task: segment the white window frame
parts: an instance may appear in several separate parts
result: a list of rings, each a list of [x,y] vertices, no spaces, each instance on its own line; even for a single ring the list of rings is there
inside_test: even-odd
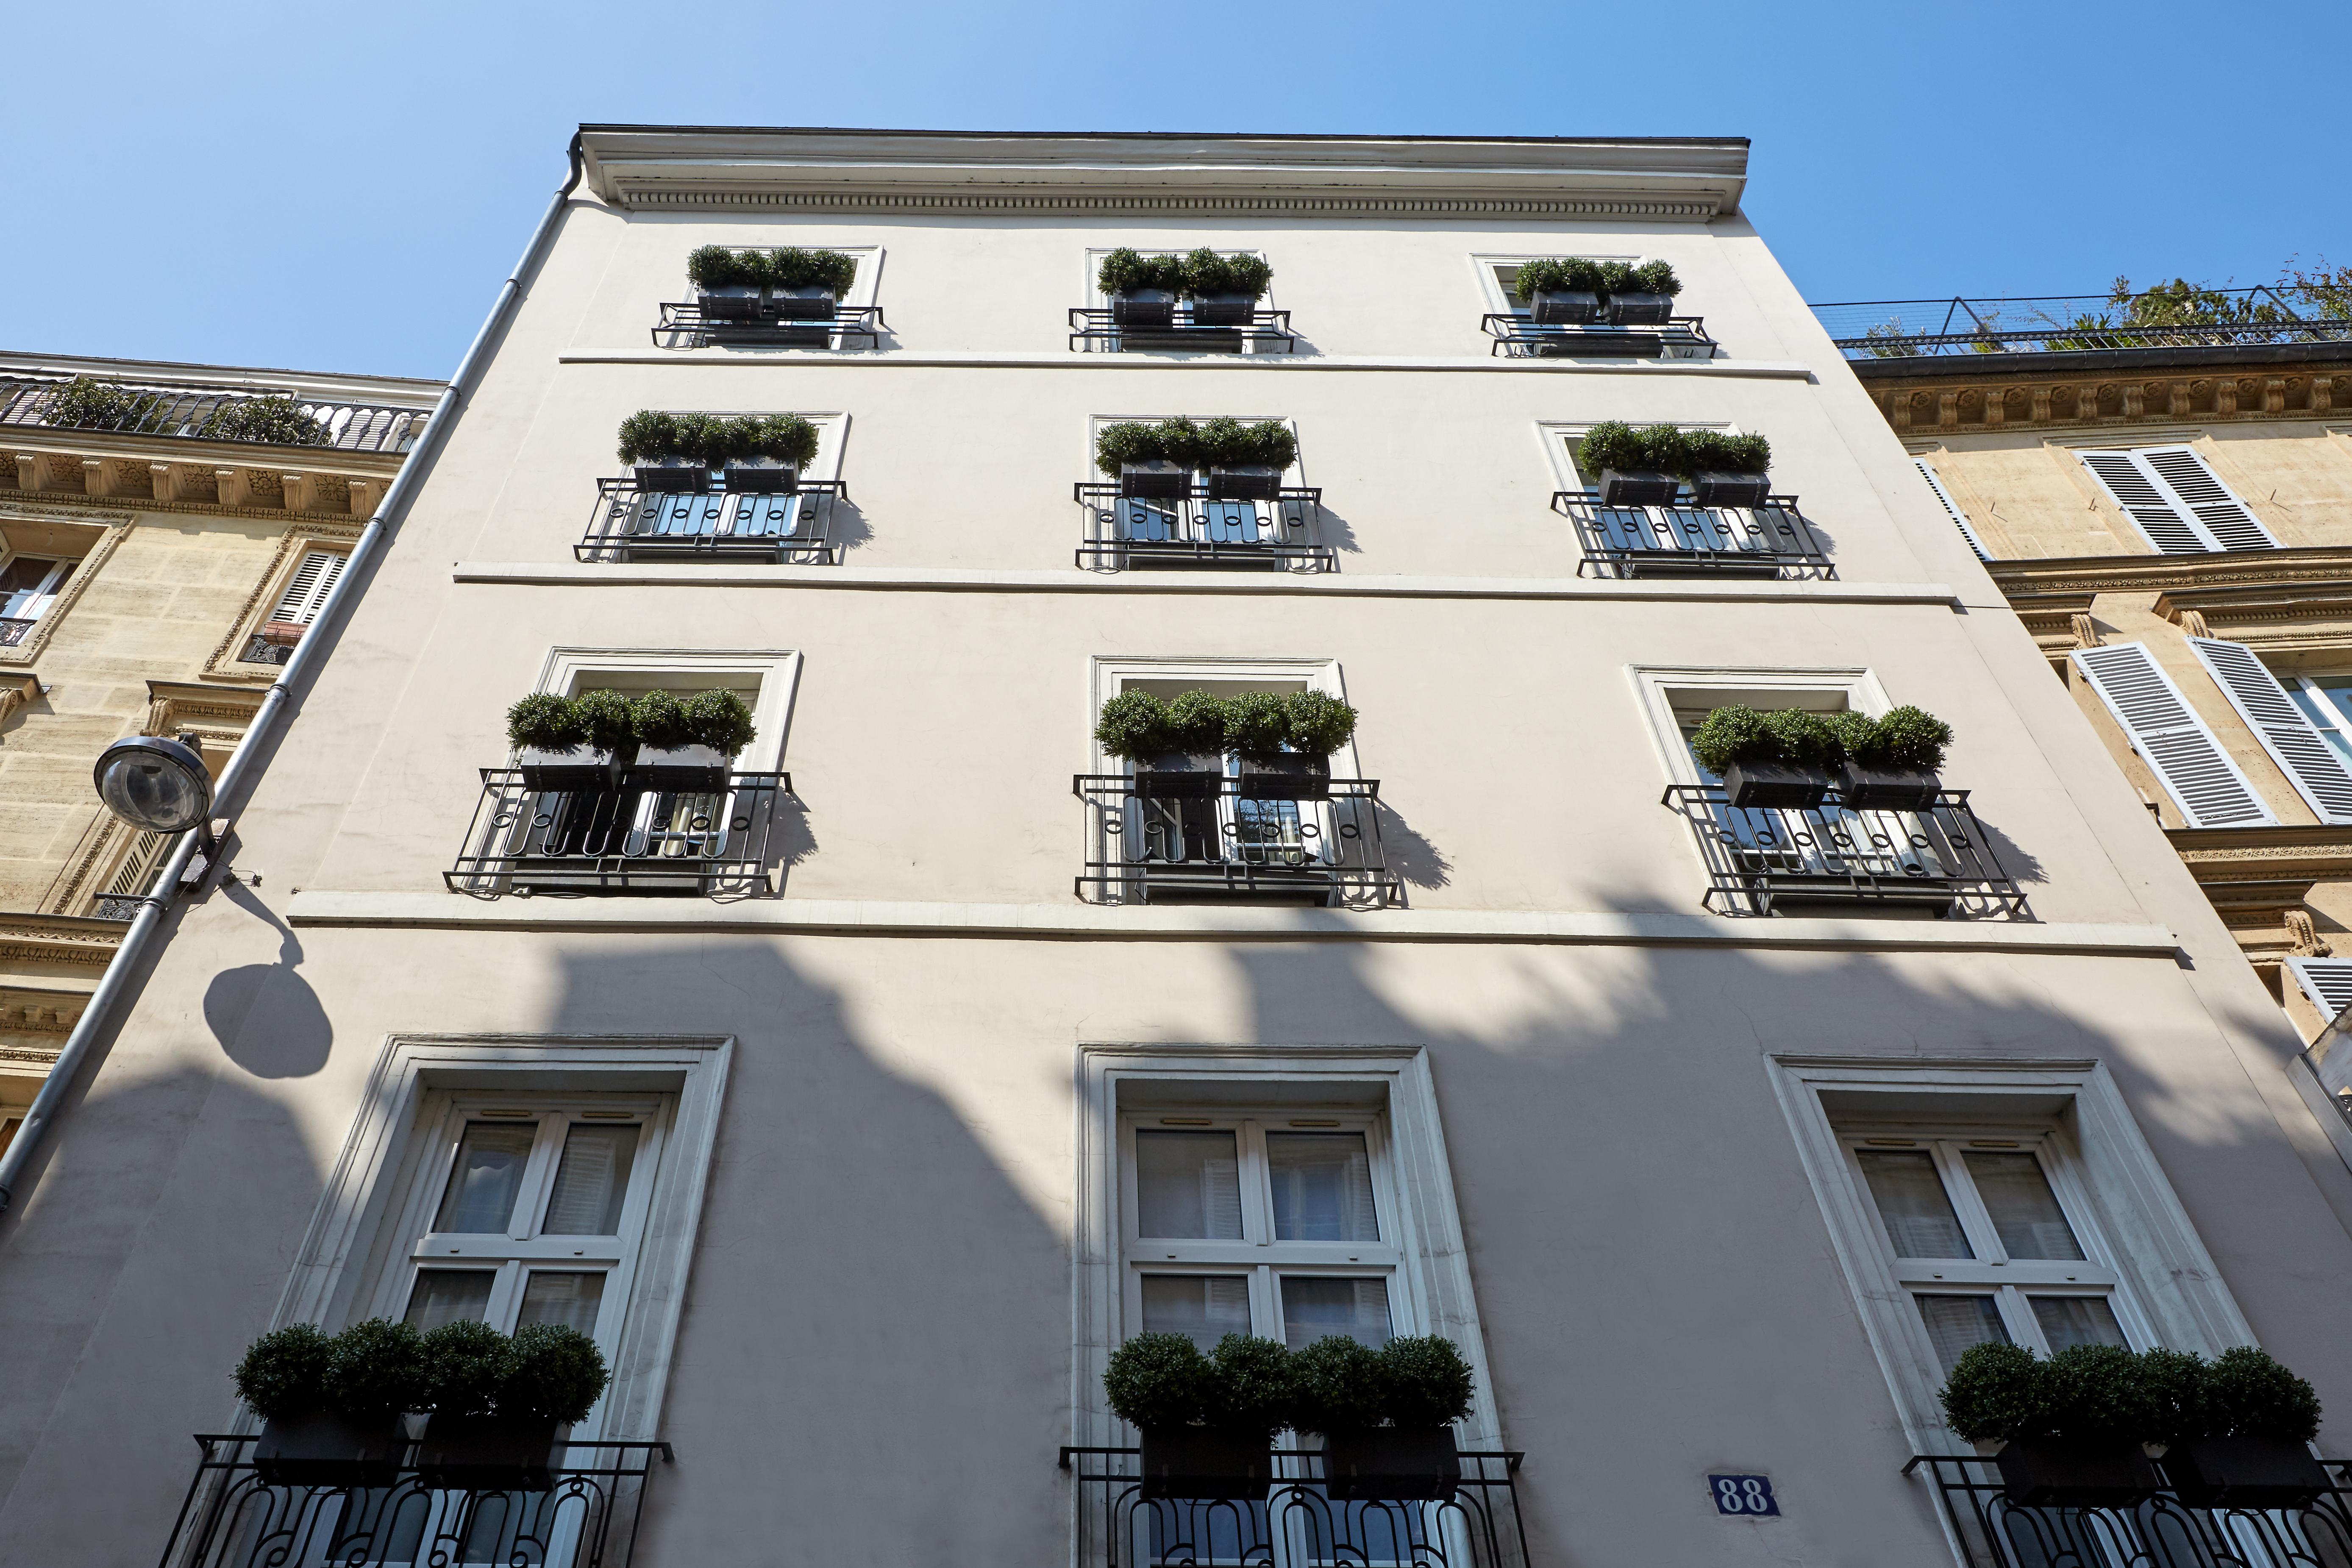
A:
[[[414,1237],[401,1223],[440,1146],[439,1097],[490,1094],[530,1105],[557,1096],[667,1097],[668,1123],[650,1179],[648,1205],[625,1295],[601,1310],[620,1310],[607,1357],[612,1377],[594,1424],[575,1428],[575,1439],[649,1440],[656,1435],[734,1043],[733,1037],[459,1035],[405,1035],[388,1038],[360,1100],[361,1108],[326,1184],[269,1326],[309,1321],[331,1331],[369,1315],[383,1299],[387,1274],[400,1272]],[[250,1415],[240,1407],[225,1431],[250,1431]]]
[[[50,561],[51,564],[39,584],[31,591],[26,605],[31,614],[6,615],[5,604],[0,604],[0,614],[11,619],[21,619],[37,624],[48,615],[79,563],[75,560],[10,550],[0,560],[0,571],[4,571],[22,555],[30,555],[32,559]]]
[[[1512,297],[1504,290],[1497,269],[1506,267],[1516,268],[1529,261],[1552,258],[1590,260],[1600,263],[1620,262],[1636,266],[1643,258],[1633,254],[1604,254],[1562,250],[1524,253],[1473,253],[1469,258],[1489,313],[1530,314],[1528,308],[1511,304]]]
[[[2128,1337],[2209,1355],[2256,1341],[2104,1064],[2095,1061],[2013,1062],[1954,1059],[1926,1063],[1791,1055],[1773,1056],[1767,1067],[1856,1306],[1916,1453],[1973,1453],[1946,1428],[1936,1395],[1944,1377],[1907,1289],[1893,1268],[1886,1233],[1847,1152],[1849,1129],[1860,1126],[2030,1128],[2063,1154],[2070,1188],[2060,1195],[2087,1254],[2098,1237],[2133,1316],[2116,1311]]]
[[[1303,682],[1305,687],[1344,701],[1346,695],[1339,660],[1327,658],[1154,658],[1096,656],[1090,665],[1086,731],[1089,738],[1091,772],[1112,774],[1129,769],[1129,763],[1106,752],[1092,736],[1104,703],[1135,682]],[[1354,738],[1331,755],[1331,773],[1334,778],[1361,777]]]
[[[599,672],[636,677],[677,677],[680,689],[689,687],[697,677],[751,674],[759,679],[759,699],[753,706],[754,741],[736,761],[736,772],[781,772],[803,655],[790,649],[677,650],[560,647],[550,650],[535,690],[568,696],[595,689],[594,679]],[[518,752],[509,754],[509,767],[514,766]]]
[[[1380,1221],[1397,1251],[1390,1308],[1395,1331],[1439,1334],[1454,1342],[1474,1370],[1473,1413],[1460,1425],[1464,1447],[1489,1450],[1503,1446],[1426,1051],[1421,1047],[1353,1047],[1101,1044],[1082,1046],[1078,1051],[1072,1441],[1082,1446],[1122,1447],[1129,1434],[1104,1400],[1100,1380],[1109,1354],[1135,1328],[1122,1239],[1124,1209],[1129,1205],[1122,1114],[1169,1106],[1168,1114],[1204,1114],[1201,1107],[1264,1108],[1288,1116],[1364,1118],[1381,1122],[1393,1206]]]

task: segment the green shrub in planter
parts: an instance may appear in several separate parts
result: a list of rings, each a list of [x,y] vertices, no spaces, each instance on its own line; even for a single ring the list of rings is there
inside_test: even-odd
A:
[[[1953,734],[1950,725],[1918,709],[1908,705],[1893,709],[1875,722],[1876,734],[1871,752],[1861,760],[1889,767],[1931,773],[1939,769]]]
[[[688,277],[698,288],[711,289],[726,288],[758,288],[766,282],[766,268],[763,255],[756,251],[739,251],[720,245],[709,245],[696,248],[688,258]]]
[[[2197,1369],[2173,1380],[2193,1388],[2193,1397],[2166,1401],[2175,1429],[2164,1435],[2170,1442],[2162,1462],[2168,1479],[2184,1502],[2195,1508],[2305,1509],[2329,1485],[2326,1471],[2310,1454],[2308,1443],[2316,1435],[2321,1409],[2312,1385],[2254,1347],[2236,1347],[2209,1365],[2193,1357],[2179,1357]],[[2150,1352],[2144,1361],[2170,1352]]]
[[[761,266],[761,279],[770,288],[785,289],[821,289],[837,299],[847,296],[855,284],[856,258],[836,251],[787,247],[763,254]]]
[[[1598,294],[1603,290],[1601,263],[1584,258],[1550,258],[1524,262],[1515,275],[1512,291],[1516,297],[1532,303],[1538,292],[1569,292]]]
[[[1765,713],[1742,705],[1724,705],[1707,712],[1690,740],[1693,752],[1703,766],[1720,776],[1737,763],[1782,761],[1778,740],[1767,725]]]
[[[142,434],[157,433],[168,423],[160,413],[161,394],[135,392],[120,384],[78,375],[57,388],[41,406],[41,423],[55,427],[100,428]]]
[[[1221,750],[1226,727],[1224,701],[1197,688],[1178,694],[1166,704],[1165,712],[1172,742],[1192,749]]]
[[[1948,1424],[1966,1441],[2004,1443],[1995,1459],[2010,1502],[2032,1506],[2121,1507],[2133,1505],[2154,1489],[2158,1479],[2140,1445],[2166,1418],[2138,1357],[2116,1346],[2079,1345],[2059,1352],[2045,1363],[2017,1345],[1988,1342],[1964,1352],[1940,1394]]]
[[[1196,299],[1222,294],[1244,296],[1252,302],[1263,297],[1270,285],[1272,268],[1263,258],[1248,253],[1221,254],[1207,247],[1196,248],[1181,259],[1181,291]]]
[[[1473,1379],[1470,1371],[1452,1342],[1435,1336],[1392,1338],[1376,1352],[1337,1335],[1316,1342],[1293,1359],[1298,1390],[1296,1424],[1324,1435],[1324,1481],[1330,1497],[1345,1500],[1451,1500],[1459,1485],[1460,1470],[1451,1424],[1469,1412]]]
[[[1932,806],[1942,784],[1936,775],[1952,732],[1948,725],[1915,707],[1899,707],[1875,721],[1848,712],[1829,718],[1842,754],[1834,763],[1846,804],[1866,809],[1923,810]]]
[[[2212,1435],[2254,1436],[2305,1443],[2317,1436],[2322,1408],[2313,1385],[2256,1347],[2237,1347],[2224,1352],[2211,1363],[2207,1381],[2207,1411]]]
[[[1283,697],[1271,692],[1251,691],[1240,693],[1223,701],[1223,749],[1246,758],[1266,758],[1279,753],[1288,737],[1288,721]]]
[[[574,700],[575,709],[590,746],[602,750],[616,750],[633,737],[633,721],[626,699],[612,690],[591,690]]]
[[[1142,1435],[1141,1492],[1145,1499],[1240,1500],[1265,1496],[1271,1479],[1267,1440],[1287,1399],[1283,1346],[1238,1335],[1226,1336],[1213,1362],[1184,1334],[1150,1333],[1135,1336],[1112,1353],[1104,1375],[1105,1394],[1115,1412],[1139,1427]]]
[[[332,1341],[313,1324],[291,1324],[261,1336],[248,1349],[233,1375],[239,1400],[267,1422],[311,1414],[326,1408],[326,1374]]]
[[[641,458],[692,455],[686,451],[677,416],[657,410],[640,410],[624,420],[617,430],[619,461],[632,465]]]
[[[1213,1394],[1215,1369],[1189,1336],[1172,1333],[1142,1333],[1129,1339],[1110,1354],[1103,1377],[1105,1395],[1113,1411],[1125,1420],[1142,1429],[1189,1425],[1206,1416]]]
[[[583,1421],[607,1385],[610,1374],[601,1352],[589,1336],[566,1324],[542,1323],[520,1326],[511,1338],[508,1372],[496,1397],[499,1414],[568,1425]]]
[[[1301,1430],[1321,1433],[1377,1426],[1385,1419],[1382,1369],[1376,1352],[1348,1336],[1328,1334],[1293,1354],[1294,1401],[1292,1424]]]
[[[659,689],[641,695],[628,703],[630,731],[639,745],[632,774],[642,785],[663,790],[714,790],[725,788],[731,761],[756,735],[749,708],[736,693],[722,689],[707,690],[684,699]]]
[[[820,439],[817,428],[808,420],[794,413],[750,417],[739,422],[740,427],[740,450],[729,455],[740,457],[766,457],[779,459],[796,467],[806,467],[816,456]]]
[[[1255,1435],[1262,1441],[1289,1424],[1294,1402],[1292,1355],[1284,1342],[1234,1332],[1223,1337],[1210,1358],[1212,1375],[1205,1418],[1209,1424]]]
[[[696,693],[682,705],[687,730],[694,743],[708,746],[731,757],[750,745],[758,735],[750,708],[740,695],[731,690],[720,689]]]
[[[407,1323],[378,1317],[348,1327],[331,1341],[323,1386],[329,1406],[354,1415],[394,1413],[424,1409],[429,1394],[428,1355],[422,1337]]]
[[[1098,267],[1097,288],[1106,296],[1148,289],[1163,290],[1172,295],[1181,293],[1186,284],[1186,259],[1179,256],[1143,256],[1129,247],[1118,247],[1107,254]]]
[[[457,1320],[435,1329],[422,1338],[428,1370],[424,1407],[436,1414],[459,1416],[489,1415],[498,1410],[499,1393],[515,1365],[512,1340],[486,1323],[472,1320]]]
[[[1288,742],[1296,750],[1305,754],[1328,756],[1346,745],[1352,737],[1359,720],[1358,710],[1348,703],[1320,691],[1307,690],[1288,694],[1284,700]]]
[[[1200,428],[1188,417],[1175,416],[1148,425],[1139,422],[1118,422],[1104,427],[1097,436],[1097,468],[1108,477],[1118,478],[1125,466],[1151,462],[1171,462],[1187,470],[1199,467],[1202,454]]]
[[[1103,703],[1093,735],[1098,744],[1110,757],[1139,761],[1169,749],[1170,731],[1164,703],[1155,695],[1143,689],[1124,690]]]
[[[572,700],[557,693],[531,693],[515,702],[507,712],[507,735],[515,747],[553,752],[572,751],[585,741],[587,732]]]
[[[304,412],[293,398],[282,395],[229,400],[214,407],[194,432],[201,438],[306,447],[329,446],[332,436],[323,423]]]
[[[1976,1443],[1998,1442],[2042,1433],[2045,1407],[2042,1363],[2024,1348],[2009,1342],[1989,1342],[1971,1347],[1959,1357],[1938,1395],[1948,1426],[1961,1440]]]
[[[1437,1336],[1391,1338],[1378,1352],[1384,1384],[1383,1393],[1390,1425],[1403,1429],[1431,1429],[1445,1426],[1469,1415],[1474,1387],[1473,1372],[1452,1341]]]
[[[1722,779],[1728,805],[1744,809],[1805,809],[1820,805],[1830,784],[1828,768],[1838,753],[1838,736],[1822,716],[1789,709],[1761,712],[1737,704],[1711,710],[1692,737],[1692,749],[1701,764]]]
[[[239,1396],[265,1423],[251,1453],[257,1474],[268,1485],[382,1486],[394,1482],[406,1441],[400,1416],[422,1398],[424,1364],[421,1340],[407,1325],[371,1319],[331,1339],[310,1325],[291,1325],[265,1335],[249,1349],[234,1375]]]

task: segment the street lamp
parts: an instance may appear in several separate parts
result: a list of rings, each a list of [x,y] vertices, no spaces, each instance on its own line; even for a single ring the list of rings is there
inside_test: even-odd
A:
[[[134,736],[116,742],[103,752],[94,766],[94,785],[102,802],[116,816],[142,830],[173,835],[194,827],[206,827],[213,799],[212,781],[197,749],[180,741],[158,736]]]

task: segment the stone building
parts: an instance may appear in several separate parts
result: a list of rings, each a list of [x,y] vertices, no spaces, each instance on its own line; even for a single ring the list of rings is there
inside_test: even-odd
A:
[[[91,766],[105,745],[126,734],[192,734],[216,772],[335,577],[344,554],[422,430],[439,383],[0,353],[0,1149],[56,1055],[161,864],[162,837],[131,832],[98,805]]]
[[[2352,1000],[2352,323],[2329,318],[2323,304],[2262,290],[2147,293],[2117,300],[1958,300],[1820,308],[1858,376],[2039,644],[2264,981],[2308,1040]]]
[[[1946,1427],[1936,1390],[1972,1344],[2265,1347],[2318,1384],[2337,1434],[2352,1402],[2336,1304],[2352,1285],[2352,1179],[2292,1078],[2302,1043],[1747,218],[1744,141],[992,134],[593,126],[388,517],[389,541],[239,817],[234,871],[173,909],[169,946],[0,1221],[0,1342],[26,1352],[0,1386],[0,1562],[963,1564],[1941,1563],[2017,1568],[1990,1463]],[[586,1332],[614,1377],[539,1484],[478,1485],[401,1449],[389,1489],[265,1484],[226,1373],[264,1330],[381,1318]],[[1141,1332],[1450,1339],[1474,1372],[1450,1497],[1332,1499],[1328,1451],[1285,1437],[1262,1493],[1142,1504],[1136,1436],[1107,1402],[1106,1359]],[[1775,807],[1738,805],[1687,743],[1704,713],[1727,703],[1874,716],[1916,704],[1955,728],[1941,782],[1893,806],[1840,790]],[[1608,420],[1769,437],[1768,492],[1604,502],[1580,442]],[[507,721],[597,691],[740,696],[754,732],[699,762],[629,735],[592,758]],[[1192,692],[1358,721],[1313,750],[1115,755],[1103,720]],[[1232,416],[1286,461],[1098,468],[1108,426]],[[1521,262],[1668,263],[1672,305],[1619,283],[1605,317],[1517,295]],[[1105,260],[1202,249],[1186,300],[1100,292]],[[724,468],[709,416],[760,416],[795,456]],[[1256,258],[1269,291],[1195,286]],[[696,444],[615,451],[623,424]],[[2209,1563],[2236,1527],[2190,1511]]]

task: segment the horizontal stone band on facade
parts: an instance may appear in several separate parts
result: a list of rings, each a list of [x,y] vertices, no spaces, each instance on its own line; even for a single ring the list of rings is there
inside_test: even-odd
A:
[[[1579,198],[1342,196],[1271,192],[1260,195],[1190,195],[1107,193],[1102,195],[954,192],[841,192],[687,187],[622,181],[616,186],[620,205],[636,210],[741,208],[871,213],[1004,212],[1045,215],[1237,214],[1339,216],[1509,216],[1643,218],[1705,222],[1721,215],[1723,202],[1606,197]]]

